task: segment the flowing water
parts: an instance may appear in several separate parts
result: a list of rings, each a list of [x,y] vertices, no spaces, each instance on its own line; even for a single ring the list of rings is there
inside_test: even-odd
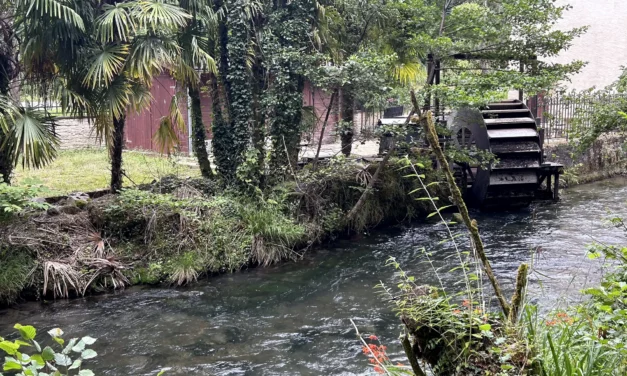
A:
[[[266,268],[259,268],[213,278],[186,289],[150,288],[134,288],[120,293],[67,301],[22,304],[11,310],[0,311],[0,335],[8,335],[14,323],[31,324],[43,330],[61,326],[69,336],[90,335],[99,339],[93,347],[100,355],[89,364],[98,375],[155,375],[162,368],[170,367],[168,375],[368,375],[369,369],[349,320],[353,319],[363,333],[378,335],[388,346],[393,359],[401,359],[396,339],[401,329],[398,320],[374,286],[380,282],[393,283],[395,271],[385,264],[388,258],[395,257],[419,284],[439,284],[432,267],[439,268],[443,285],[451,289],[462,289],[460,272],[446,272],[456,265],[456,255],[450,242],[439,244],[447,236],[443,226],[432,224],[417,224],[406,228],[379,232],[340,242],[329,248],[309,252],[302,261]],[[567,299],[580,299],[579,289],[599,279],[599,263],[590,261],[585,256],[585,246],[594,240],[618,244],[623,241],[621,233],[602,224],[609,208],[618,214],[627,214],[627,179],[611,179],[603,182],[576,187],[563,192],[561,203],[537,205],[522,212],[490,214],[475,213],[495,271],[503,282],[509,296],[517,266],[535,256],[530,292],[532,299],[542,302],[546,310]],[[425,262],[423,247],[431,254],[432,266]]]

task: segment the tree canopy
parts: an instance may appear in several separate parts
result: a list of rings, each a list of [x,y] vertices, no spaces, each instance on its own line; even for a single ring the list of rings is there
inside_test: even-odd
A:
[[[586,28],[559,31],[555,24],[569,8],[548,0],[312,0],[281,1],[245,0],[21,0],[1,2],[5,34],[0,51],[4,88],[16,81],[22,95],[60,103],[67,112],[95,119],[95,130],[111,149],[113,191],[121,188],[124,124],[128,111],[145,109],[151,101],[149,93],[155,75],[165,73],[179,81],[184,90],[172,99],[170,114],[163,117],[155,139],[166,152],[179,142],[176,127],[182,127],[181,96],[190,96],[194,150],[205,178],[215,177],[205,147],[206,136],[200,106],[200,92],[206,90],[212,99],[213,157],[218,175],[229,183],[258,187],[270,182],[290,178],[290,172],[296,165],[300,141],[307,124],[301,96],[305,80],[339,97],[335,104],[342,120],[335,127],[348,156],[355,133],[353,116],[356,105],[382,111],[390,102],[409,104],[409,90],[414,90],[427,107],[435,96],[445,107],[478,106],[503,96],[511,89],[533,93],[549,90],[582,67],[580,60],[561,65],[545,61],[567,48]],[[52,118],[31,116],[5,88],[2,99],[17,104],[16,111],[3,110],[3,152],[9,152],[25,164],[39,167],[53,159],[57,140],[44,131]],[[25,121],[13,119],[16,113]]]

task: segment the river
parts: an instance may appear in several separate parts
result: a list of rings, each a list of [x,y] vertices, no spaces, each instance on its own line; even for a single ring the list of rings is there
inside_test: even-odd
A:
[[[362,332],[377,335],[389,348],[393,360],[401,359],[397,338],[402,326],[374,286],[381,282],[392,283],[395,270],[384,264],[389,257],[395,257],[409,274],[414,275],[419,284],[438,284],[431,266],[425,262],[423,247],[432,254],[433,267],[440,268],[443,284],[450,289],[456,289],[460,280],[459,272],[447,272],[457,263],[451,242],[439,244],[446,236],[444,226],[433,224],[416,224],[405,228],[374,232],[355,239],[340,241],[328,248],[308,252],[302,261],[265,268],[256,268],[203,281],[184,289],[154,288],[132,288],[123,292],[68,301],[22,304],[12,309],[0,311],[0,336],[10,334],[14,323],[34,325],[42,331],[61,326],[69,336],[90,335],[99,339],[93,347],[100,355],[88,364],[99,375],[155,375],[163,368],[171,367],[166,375],[363,375],[370,371],[349,321],[353,319]],[[599,262],[589,261],[585,256],[585,247],[594,240],[624,245],[623,234],[603,223],[609,209],[623,215],[627,214],[627,179],[617,178],[564,190],[560,203],[541,203],[523,211],[508,213],[475,213],[494,269],[510,295],[517,266],[536,255],[531,279],[530,298],[543,304],[543,309],[552,309],[566,300],[581,299],[579,289],[598,280],[600,273]]]

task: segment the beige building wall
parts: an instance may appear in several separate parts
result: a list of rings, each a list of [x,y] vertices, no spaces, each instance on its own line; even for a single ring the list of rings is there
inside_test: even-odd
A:
[[[557,57],[549,59],[553,62],[566,63],[575,60],[581,60],[589,62],[579,74],[572,76],[572,82],[563,82],[567,89],[583,90],[593,87],[600,89],[609,85],[617,79],[621,71],[620,66],[627,66],[627,0],[558,0],[558,4],[569,4],[574,7],[564,14],[564,18],[557,25],[558,29],[565,30],[583,26],[589,26],[588,32],[574,41],[571,48],[563,52]]]

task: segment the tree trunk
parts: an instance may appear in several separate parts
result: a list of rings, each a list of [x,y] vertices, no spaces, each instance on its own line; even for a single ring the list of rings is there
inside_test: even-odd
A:
[[[344,86],[341,91],[341,113],[342,119],[340,133],[342,153],[347,157],[351,155],[354,132],[354,94],[353,89],[349,86]]]
[[[7,184],[11,184],[11,177],[13,166],[9,153],[1,148],[4,142],[4,137],[0,133],[0,173],[2,176],[2,181]]]
[[[122,163],[122,155],[125,143],[124,138],[125,116],[118,119],[114,119],[113,124],[114,124],[113,139],[110,151],[111,165],[111,193],[118,193],[122,188],[122,180],[123,176]]]
[[[266,78],[265,71],[261,63],[258,62],[253,65],[253,101],[252,105],[253,109],[252,140],[253,146],[257,152],[257,174],[259,187],[263,187],[265,184],[265,167],[266,145],[266,136],[265,121],[266,123],[265,109],[263,103],[263,94],[266,89],[265,76]]]
[[[189,88],[189,94],[191,102],[192,128],[192,142],[194,154],[195,154],[203,177],[208,179],[212,179],[214,175],[209,159],[208,153],[206,147],[206,132],[202,117],[200,93],[197,88]]]

